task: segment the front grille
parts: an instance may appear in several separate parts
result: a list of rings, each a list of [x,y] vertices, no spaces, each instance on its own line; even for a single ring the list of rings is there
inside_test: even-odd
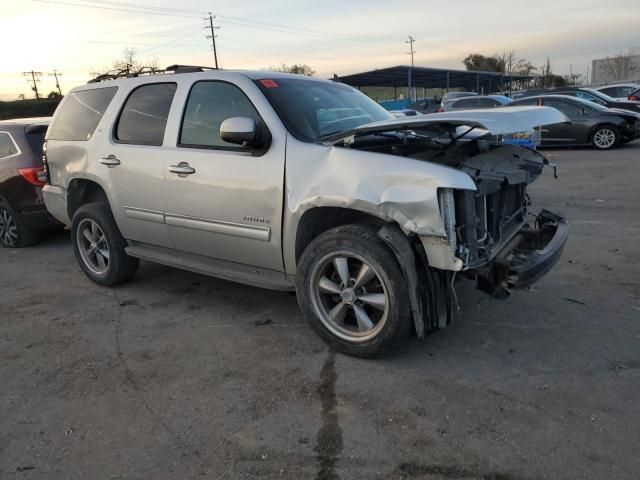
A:
[[[456,255],[463,260],[467,268],[472,268],[491,260],[499,250],[502,245],[512,238],[514,233],[519,229],[525,220],[528,202],[525,183],[516,185],[504,185],[497,192],[486,194],[465,190],[459,190],[455,192],[457,245]]]

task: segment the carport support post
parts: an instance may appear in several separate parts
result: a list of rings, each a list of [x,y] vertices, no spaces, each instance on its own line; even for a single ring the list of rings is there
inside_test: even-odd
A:
[[[408,95],[409,103],[413,102],[412,101],[412,72],[411,68],[408,68]]]
[[[450,92],[449,91],[450,85],[450,73],[448,70],[446,73],[446,93]]]
[[[397,101],[397,86],[394,86],[394,101]]]
[[[476,93],[480,94],[480,78],[479,73],[476,73]]]

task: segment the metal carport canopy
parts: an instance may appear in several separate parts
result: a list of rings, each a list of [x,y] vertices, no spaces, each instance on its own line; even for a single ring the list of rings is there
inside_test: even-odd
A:
[[[527,80],[533,77],[516,75],[509,75],[498,72],[491,72],[447,69],[401,65],[364,72],[340,77],[341,82],[356,87],[406,87],[410,83],[412,87],[425,88],[462,88],[473,90],[480,86],[490,85],[497,88],[501,81],[507,84],[513,81]]]

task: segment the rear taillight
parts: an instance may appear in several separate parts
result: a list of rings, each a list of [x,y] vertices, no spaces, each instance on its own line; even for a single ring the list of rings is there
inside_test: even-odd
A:
[[[51,180],[49,168],[48,164],[47,149],[47,144],[46,139],[42,147],[42,160],[44,167],[44,171],[43,176],[45,183],[50,184],[51,184]]]
[[[640,101],[640,95],[630,95],[628,98],[629,101]]]
[[[24,168],[19,168],[18,171],[20,174],[26,181],[35,186],[41,186],[45,185],[46,181],[46,176],[45,171],[43,166],[38,167]]]
[[[436,112],[436,113],[440,113],[444,112],[444,109],[441,107],[437,109]]]

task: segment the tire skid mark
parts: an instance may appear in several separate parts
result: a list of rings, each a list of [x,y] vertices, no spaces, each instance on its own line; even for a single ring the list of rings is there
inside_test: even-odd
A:
[[[123,307],[125,308],[124,302],[120,302],[114,293],[113,297],[116,301],[118,308],[118,313],[116,321],[115,340],[116,353],[125,373],[125,382],[129,382],[132,388],[134,394],[156,423],[169,434],[174,444],[178,449],[182,456],[193,455],[201,459],[201,453],[197,450],[189,449],[178,433],[169,426],[149,403],[145,397],[143,388],[141,388],[134,375],[121,348],[121,338]]]
[[[322,411],[323,425],[317,433],[315,450],[318,469],[316,480],[339,480],[340,476],[335,472],[335,465],[341,454],[343,447],[343,433],[339,421],[335,388],[337,377],[335,366],[335,351],[330,351],[320,373],[321,382],[316,391],[322,400]]]

